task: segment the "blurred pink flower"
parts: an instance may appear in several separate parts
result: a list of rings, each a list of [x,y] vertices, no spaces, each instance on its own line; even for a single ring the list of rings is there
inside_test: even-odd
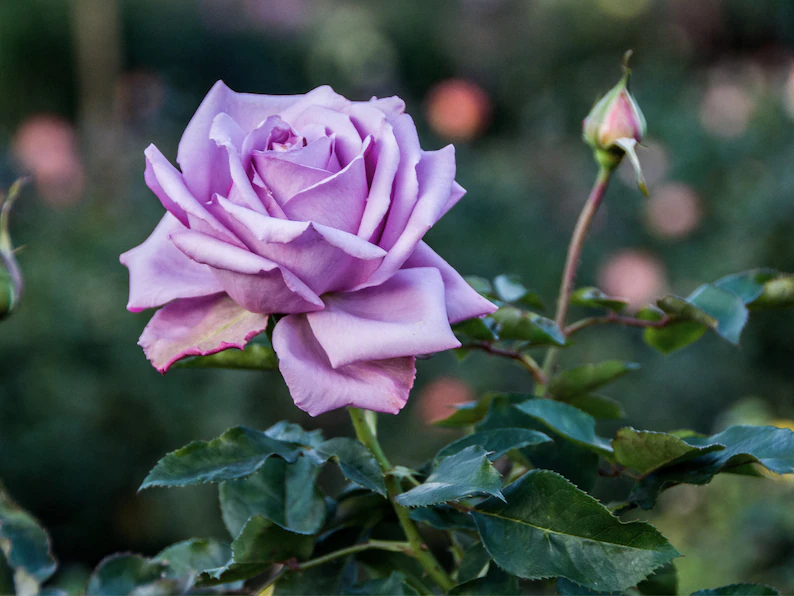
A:
[[[431,128],[439,135],[446,138],[456,140],[469,140],[476,137],[484,131],[488,123],[491,109],[490,100],[483,89],[471,81],[458,79],[449,79],[437,84],[429,91],[426,101],[426,115]]]
[[[452,406],[475,399],[474,391],[467,383],[459,379],[451,377],[440,377],[429,384],[420,392],[418,412],[423,422],[430,423],[450,416],[453,412]]]
[[[682,183],[669,183],[655,189],[653,195],[645,202],[645,221],[647,226],[654,235],[666,238],[682,238],[692,233],[698,226],[702,219],[702,211],[700,198],[691,187]]]
[[[610,255],[598,272],[598,283],[600,288],[609,295],[625,299],[628,303],[631,310],[636,310],[648,304],[663,294],[667,286],[666,273],[664,266],[659,259],[652,255],[635,249],[627,249]]]

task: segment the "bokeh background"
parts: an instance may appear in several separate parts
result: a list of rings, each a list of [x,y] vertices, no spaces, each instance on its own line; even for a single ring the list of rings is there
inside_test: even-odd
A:
[[[352,98],[398,94],[406,100],[426,149],[456,143],[459,181],[470,194],[428,234],[431,245],[463,273],[491,277],[503,272],[518,274],[553,305],[567,240],[596,169],[580,138],[580,123],[596,97],[617,81],[622,53],[633,47],[634,91],[650,125],[646,146],[640,155],[653,196],[643,200],[623,165],[588,242],[579,280],[642,305],[669,291],[687,295],[697,284],[762,264],[794,272],[794,4],[786,0],[359,0],[1,0],[0,5],[0,189],[25,172],[34,178],[13,213],[12,230],[27,283],[22,308],[0,327],[0,477],[12,494],[51,530],[57,555],[78,576],[108,553],[125,549],[151,554],[169,543],[195,535],[224,537],[213,487],[135,493],[144,475],[162,454],[196,438],[210,439],[236,423],[265,428],[283,417],[334,434],[350,433],[343,411],[311,419],[296,409],[277,374],[176,370],[163,377],[152,369],[135,343],[150,314],[126,313],[127,277],[117,255],[147,238],[163,211],[143,182],[143,149],[153,141],[173,160],[182,130],[210,86],[219,78],[238,91],[299,94],[323,83]],[[635,427],[664,430],[685,426],[709,433],[735,422],[788,424],[794,413],[794,313],[754,314],[739,350],[710,337],[665,359],[644,346],[637,330],[612,329],[582,334],[563,362],[620,358],[641,362],[643,369],[611,388]],[[649,517],[687,557],[677,562],[684,590],[745,580],[763,581],[794,591],[794,483],[726,476],[705,488],[681,487],[671,490]],[[492,389],[526,391],[530,386],[522,369],[475,354],[461,367],[450,353],[421,362],[417,388],[402,415],[382,421],[385,446],[402,464],[416,464],[455,434],[428,425],[449,406]]]

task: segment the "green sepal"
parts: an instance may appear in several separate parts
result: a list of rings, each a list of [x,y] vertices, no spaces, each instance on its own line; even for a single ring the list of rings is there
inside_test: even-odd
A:
[[[628,303],[622,299],[611,297],[595,287],[585,287],[577,290],[571,295],[570,304],[590,308],[606,309],[618,313],[624,310]]]
[[[492,497],[476,506],[473,515],[484,545],[495,562],[508,573],[527,579],[541,579],[553,577],[564,577],[587,588],[600,591],[617,591],[633,587],[656,569],[680,555],[656,529],[644,522],[623,523],[595,499],[556,473],[546,470],[532,470],[504,489],[506,503]]]
[[[467,447],[457,453],[441,460],[435,465],[433,471],[422,484],[396,497],[397,502],[404,507],[424,507],[444,502],[464,499],[477,495],[491,495],[502,499],[500,476],[488,459],[486,450],[477,445]]]

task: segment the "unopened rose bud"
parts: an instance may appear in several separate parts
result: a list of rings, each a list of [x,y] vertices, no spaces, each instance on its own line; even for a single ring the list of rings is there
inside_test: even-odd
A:
[[[636,145],[643,140],[646,130],[646,121],[639,107],[629,89],[630,71],[628,67],[628,60],[631,55],[631,50],[624,57],[624,74],[621,80],[601,99],[597,102],[583,122],[583,138],[594,150],[596,160],[604,167],[611,169],[615,168],[627,153],[636,172],[640,189],[647,195],[647,189],[635,151]]]
[[[9,215],[13,204],[20,192],[23,183],[21,179],[13,184],[10,189],[7,197],[0,196],[0,320],[10,315],[19,302],[22,293],[23,283],[21,273],[14,254],[15,250],[12,244],[8,229],[9,223]]]

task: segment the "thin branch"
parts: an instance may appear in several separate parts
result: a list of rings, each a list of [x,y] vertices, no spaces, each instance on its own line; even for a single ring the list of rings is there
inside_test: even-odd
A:
[[[301,563],[295,561],[289,562],[285,565],[292,571],[302,571],[322,565],[336,559],[367,550],[375,549],[403,553],[413,557],[412,548],[410,542],[398,541],[371,540],[364,543],[353,545]]]
[[[644,320],[633,317],[622,316],[611,312],[609,315],[582,319],[572,324],[565,328],[564,333],[568,337],[588,327],[603,324],[615,324],[632,327],[645,328],[662,328],[669,324],[671,319],[668,315],[664,315],[662,319],[655,321]]]
[[[463,347],[481,350],[490,354],[511,359],[515,361],[528,370],[537,384],[545,385],[548,380],[540,366],[531,356],[522,353],[518,351],[499,348],[488,342],[483,341],[464,345]]]

